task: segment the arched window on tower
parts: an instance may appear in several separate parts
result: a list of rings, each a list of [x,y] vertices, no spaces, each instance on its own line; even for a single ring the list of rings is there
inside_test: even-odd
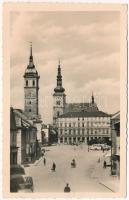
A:
[[[33,86],[35,86],[35,81],[33,79]]]
[[[26,86],[28,86],[28,80],[26,80]]]

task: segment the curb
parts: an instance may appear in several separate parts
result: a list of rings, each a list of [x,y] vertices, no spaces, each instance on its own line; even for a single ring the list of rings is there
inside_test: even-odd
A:
[[[101,182],[98,183],[102,185],[111,191],[115,193],[116,192]]]

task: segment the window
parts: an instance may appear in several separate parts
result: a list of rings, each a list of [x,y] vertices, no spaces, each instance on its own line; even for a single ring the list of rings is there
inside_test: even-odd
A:
[[[31,112],[31,109],[29,109],[29,112]]]
[[[28,86],[28,80],[26,80],[26,86]]]
[[[71,123],[69,123],[69,127],[71,127]]]
[[[56,104],[59,105],[60,105],[60,101],[57,101]]]
[[[31,104],[31,101],[28,103]]]
[[[60,114],[60,113],[58,110],[57,115],[58,118]]]
[[[82,123],[82,127],[84,127],[84,123]]]
[[[69,134],[71,135],[71,130],[69,130]]]
[[[35,81],[33,79],[33,86],[35,86]]]

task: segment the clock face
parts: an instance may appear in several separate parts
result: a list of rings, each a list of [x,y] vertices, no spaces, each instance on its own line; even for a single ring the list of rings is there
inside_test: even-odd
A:
[[[31,91],[26,91],[25,96],[27,98],[36,98],[36,91],[34,90],[29,90]]]

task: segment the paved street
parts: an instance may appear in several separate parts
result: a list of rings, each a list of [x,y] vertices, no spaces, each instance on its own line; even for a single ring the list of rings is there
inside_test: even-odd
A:
[[[44,166],[43,161],[41,158],[38,163],[25,168],[27,174],[28,174],[32,175],[34,182],[34,192],[63,192],[65,184],[69,183],[72,192],[111,192],[109,189],[100,184],[99,185],[99,180],[93,177],[92,178],[92,174],[97,164],[98,166],[97,160],[98,162],[99,157],[102,157],[103,153],[98,151],[92,151],[88,152],[87,147],[88,146],[78,146],[78,147],[67,145],[59,145],[57,146],[45,147],[46,151],[45,154],[46,162],[46,166]],[[77,166],[76,168],[71,168],[70,164],[73,158],[76,160]],[[54,162],[56,163],[56,171],[54,172],[51,171],[53,161]]]

